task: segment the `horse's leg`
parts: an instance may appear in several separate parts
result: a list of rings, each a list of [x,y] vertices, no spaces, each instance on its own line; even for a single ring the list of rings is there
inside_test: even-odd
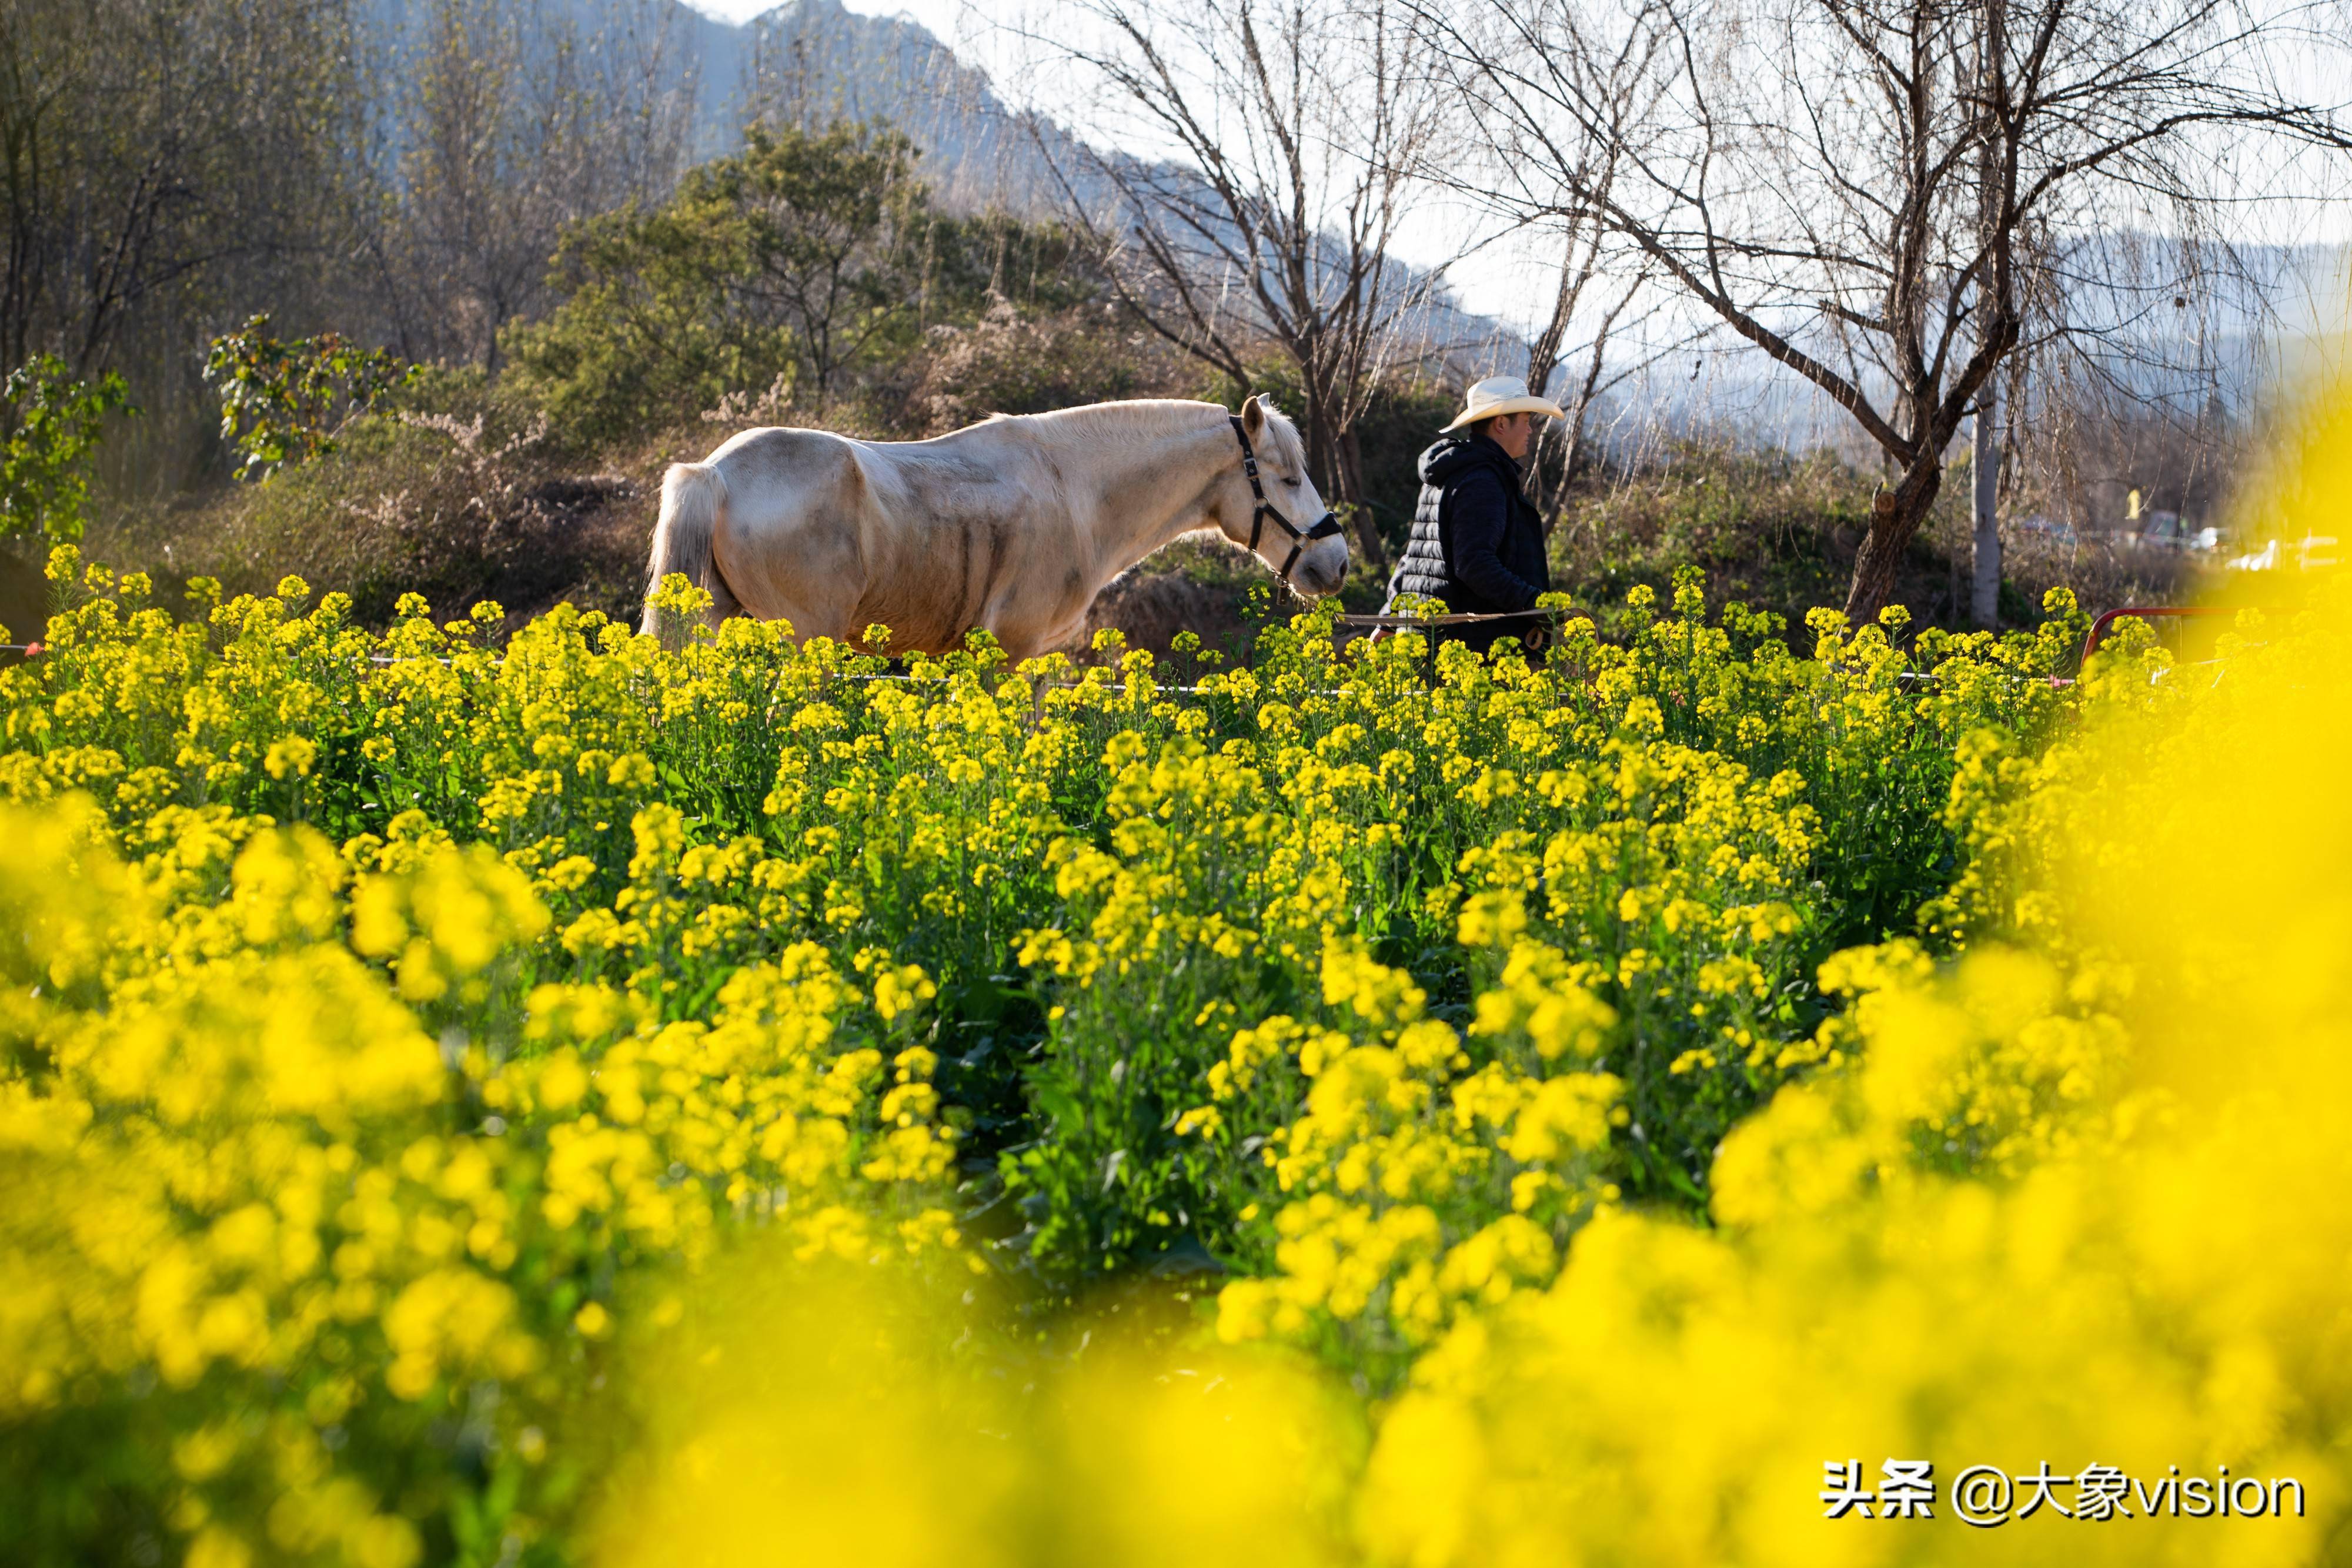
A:
[[[715,631],[729,617],[743,612],[743,607],[728,580],[717,550],[714,547],[710,570],[706,575],[704,586],[712,601],[705,616],[707,622]]]

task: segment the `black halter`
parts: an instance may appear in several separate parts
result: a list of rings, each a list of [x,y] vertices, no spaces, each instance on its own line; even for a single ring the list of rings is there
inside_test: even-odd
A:
[[[1328,511],[1314,525],[1303,531],[1296,528],[1286,516],[1270,503],[1263,490],[1258,464],[1241,416],[1229,413],[1229,420],[1241,447],[1244,465],[1255,502],[1248,547],[1255,553],[1258,547],[1265,519],[1270,517],[1292,540],[1292,549],[1277,576],[1287,585],[1291,572],[1307,543],[1341,534],[1341,526],[1335,514]]]

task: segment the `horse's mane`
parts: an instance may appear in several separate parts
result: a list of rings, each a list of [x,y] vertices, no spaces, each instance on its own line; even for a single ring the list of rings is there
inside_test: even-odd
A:
[[[1142,442],[1178,432],[1199,429],[1206,414],[1224,417],[1229,412],[1218,404],[1171,398],[1113,401],[1027,415],[992,415],[985,423],[1017,421],[1033,424],[1055,439],[1077,439],[1100,445]],[[1267,403],[1268,424],[1286,446],[1287,461],[1304,465],[1304,444],[1292,420]]]

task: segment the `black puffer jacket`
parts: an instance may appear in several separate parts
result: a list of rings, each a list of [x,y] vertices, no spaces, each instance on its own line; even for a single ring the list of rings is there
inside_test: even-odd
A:
[[[1550,589],[1540,517],[1520,491],[1520,466],[1483,434],[1445,435],[1421,455],[1418,467],[1423,485],[1408,544],[1390,583],[1390,605],[1402,592],[1439,599],[1454,613],[1506,612],[1533,609],[1537,597]],[[1501,634],[1520,635],[1509,623],[1497,623]]]

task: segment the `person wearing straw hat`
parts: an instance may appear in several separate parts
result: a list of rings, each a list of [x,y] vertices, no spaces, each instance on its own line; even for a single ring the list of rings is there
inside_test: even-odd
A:
[[[1546,544],[1539,517],[1521,491],[1522,470],[1542,418],[1560,418],[1562,410],[1547,399],[1530,394],[1523,379],[1493,375],[1470,386],[1462,410],[1418,460],[1423,484],[1406,549],[1392,575],[1385,613],[1393,613],[1399,595],[1412,594],[1441,601],[1451,613],[1507,613],[1535,611],[1537,598],[1550,589]],[[1486,652],[1502,636],[1527,638],[1539,622],[1532,614],[1524,620],[1476,622],[1447,629],[1444,634]]]

